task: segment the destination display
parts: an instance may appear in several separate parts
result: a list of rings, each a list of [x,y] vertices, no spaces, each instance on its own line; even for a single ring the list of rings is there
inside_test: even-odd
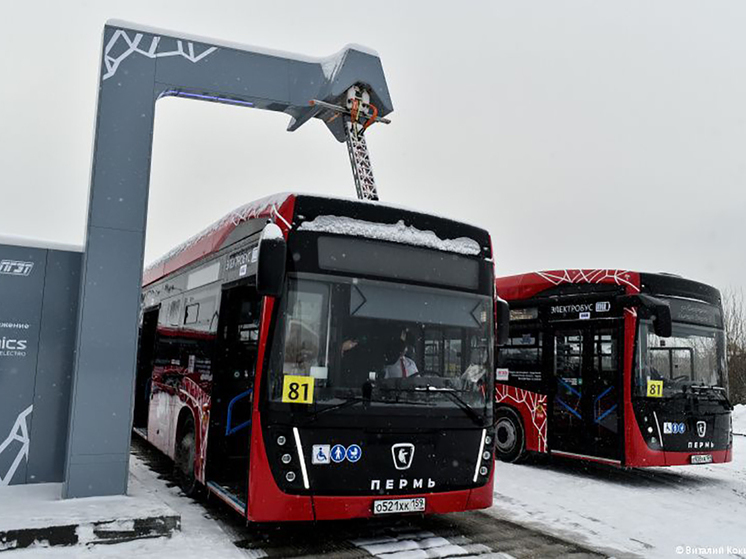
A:
[[[722,315],[719,307],[696,301],[687,299],[667,298],[671,311],[671,317],[674,322],[683,322],[710,326],[722,328]]]

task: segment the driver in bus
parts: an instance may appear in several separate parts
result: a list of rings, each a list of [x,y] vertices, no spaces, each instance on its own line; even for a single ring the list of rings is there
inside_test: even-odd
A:
[[[391,355],[387,357],[387,364],[384,369],[385,378],[389,379],[394,378],[407,378],[419,373],[417,366],[414,360],[407,356],[407,343],[404,333],[402,337],[395,340],[392,345],[393,350]]]

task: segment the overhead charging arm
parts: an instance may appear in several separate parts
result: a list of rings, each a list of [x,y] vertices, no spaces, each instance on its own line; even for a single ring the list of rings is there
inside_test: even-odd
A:
[[[310,102],[312,106],[322,107],[333,114],[332,119],[342,116],[346,137],[346,141],[358,198],[365,200],[378,200],[378,196],[367,144],[364,135],[369,126],[376,122],[389,124],[390,120],[379,116],[379,108],[372,103],[369,89],[365,85],[357,84],[348,89],[344,106],[336,105],[315,99]]]

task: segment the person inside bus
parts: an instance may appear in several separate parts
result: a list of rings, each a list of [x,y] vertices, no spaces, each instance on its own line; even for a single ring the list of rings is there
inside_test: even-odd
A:
[[[384,369],[385,378],[389,379],[396,378],[407,378],[419,373],[417,366],[414,360],[407,356],[407,342],[404,335],[392,342],[392,351],[386,359],[387,364]]]
[[[363,334],[358,336],[351,336],[344,340],[341,346],[341,357],[342,385],[348,387],[359,387],[369,379],[369,371],[375,371],[374,356],[374,341],[367,335]]]

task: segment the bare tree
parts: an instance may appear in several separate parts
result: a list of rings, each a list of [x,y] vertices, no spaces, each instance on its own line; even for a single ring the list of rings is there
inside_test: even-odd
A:
[[[730,398],[732,403],[746,403],[746,307],[743,290],[729,288],[723,291],[723,315],[726,337],[726,354],[730,391]]]

